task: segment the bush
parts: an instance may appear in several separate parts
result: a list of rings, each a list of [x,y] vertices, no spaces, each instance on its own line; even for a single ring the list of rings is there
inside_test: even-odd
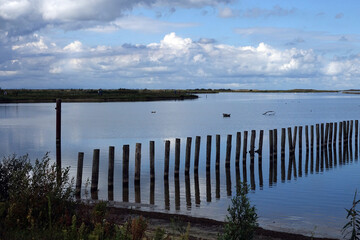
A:
[[[226,217],[224,228],[224,233],[218,237],[219,239],[228,240],[248,240],[253,239],[254,232],[257,225],[258,227],[256,210],[254,206],[251,207],[247,194],[249,187],[244,183],[240,182],[237,187],[236,194],[232,199],[232,206],[228,206],[228,214]]]
[[[347,212],[347,217],[345,218],[349,219],[349,222],[343,227],[342,232],[344,236],[345,239],[351,234],[350,240],[358,240],[360,235],[360,217],[359,219],[360,211],[355,209],[360,200],[356,200],[357,191],[356,190],[354,197],[352,207],[349,209],[345,209]]]

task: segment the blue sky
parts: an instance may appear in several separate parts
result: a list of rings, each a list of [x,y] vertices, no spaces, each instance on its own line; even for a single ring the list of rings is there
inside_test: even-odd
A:
[[[0,88],[145,88],[154,89],[175,88],[290,89],[295,88],[340,89],[359,88],[358,83],[360,79],[360,35],[358,26],[360,1],[354,0],[339,1],[277,0],[132,0],[0,0]]]

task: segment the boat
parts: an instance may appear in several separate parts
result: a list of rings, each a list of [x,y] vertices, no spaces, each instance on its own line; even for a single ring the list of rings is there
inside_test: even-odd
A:
[[[225,118],[226,117],[230,117],[231,114],[225,113],[223,113],[223,117]]]

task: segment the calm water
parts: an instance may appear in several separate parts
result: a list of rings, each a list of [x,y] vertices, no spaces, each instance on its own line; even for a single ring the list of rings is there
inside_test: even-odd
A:
[[[77,152],[85,152],[83,182],[91,178],[92,154],[94,148],[100,149],[99,199],[107,199],[108,146],[115,146],[115,176],[114,195],[115,201],[121,202],[123,198],[122,179],[122,145],[130,144],[130,161],[129,202],[135,202],[134,175],[135,143],[142,143],[141,190],[140,199],[143,209],[167,212],[173,212],[224,220],[231,197],[235,192],[236,176],[251,183],[253,190],[248,194],[257,208],[261,226],[266,228],[325,236],[340,237],[340,231],[346,220],[346,213],[344,209],[350,207],[355,190],[359,187],[360,168],[356,153],[358,149],[353,140],[348,156],[343,163],[339,157],[339,149],[332,149],[326,152],[327,162],[316,170],[316,147],[313,154],[314,168],[311,172],[311,154],[307,166],[306,161],[304,126],[302,138],[303,151],[300,159],[298,145],[296,149],[296,178],[292,170],[290,179],[288,174],[289,158],[287,144],[285,160],[285,176],[281,176],[280,144],[281,128],[359,119],[360,103],[360,96],[340,94],[257,94],[226,93],[228,94],[202,95],[198,100],[190,101],[140,102],[130,103],[62,103],[62,166],[71,166],[71,175],[76,176]],[[46,151],[55,160],[55,104],[1,104],[0,109],[0,155],[5,156],[15,153],[19,155],[28,153],[32,159],[41,158]],[[235,168],[235,144],[236,132],[242,132],[256,130],[256,150],[258,146],[259,130],[264,130],[264,139],[262,167],[258,166],[258,154],[255,155],[254,170],[250,170],[250,161],[248,153],[245,169],[241,160],[239,172]],[[278,157],[276,181],[269,179],[269,153],[268,134],[270,129],[278,129]],[[149,205],[151,188],[149,177],[149,144],[151,140],[155,141],[155,172],[154,205]],[[171,140],[169,185],[163,183],[164,147],[165,140]],[[181,138],[181,157],[179,182],[174,179],[174,154],[175,138]],[[184,177],[185,146],[187,137],[192,137],[191,165],[189,178]],[[196,136],[201,136],[200,162],[198,178],[193,173],[194,144]],[[205,169],[206,135],[212,135],[211,174],[208,178]],[[215,134],[221,134],[221,158],[219,176],[215,172]],[[231,168],[229,172],[225,172],[226,136],[232,134]],[[270,110],[275,111],[275,116],[264,116],[263,113]],[[221,113],[231,113],[231,118],[223,118]],[[169,191],[169,199],[166,199],[165,191]]]

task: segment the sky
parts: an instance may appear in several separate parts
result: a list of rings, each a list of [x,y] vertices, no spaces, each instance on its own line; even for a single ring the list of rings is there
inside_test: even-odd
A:
[[[263,89],[293,89],[297,88],[330,89],[344,89],[359,88],[360,78],[360,27],[359,0],[171,0],[0,0],[0,88],[31,88],[35,89],[72,88],[190,89],[198,88]]]

